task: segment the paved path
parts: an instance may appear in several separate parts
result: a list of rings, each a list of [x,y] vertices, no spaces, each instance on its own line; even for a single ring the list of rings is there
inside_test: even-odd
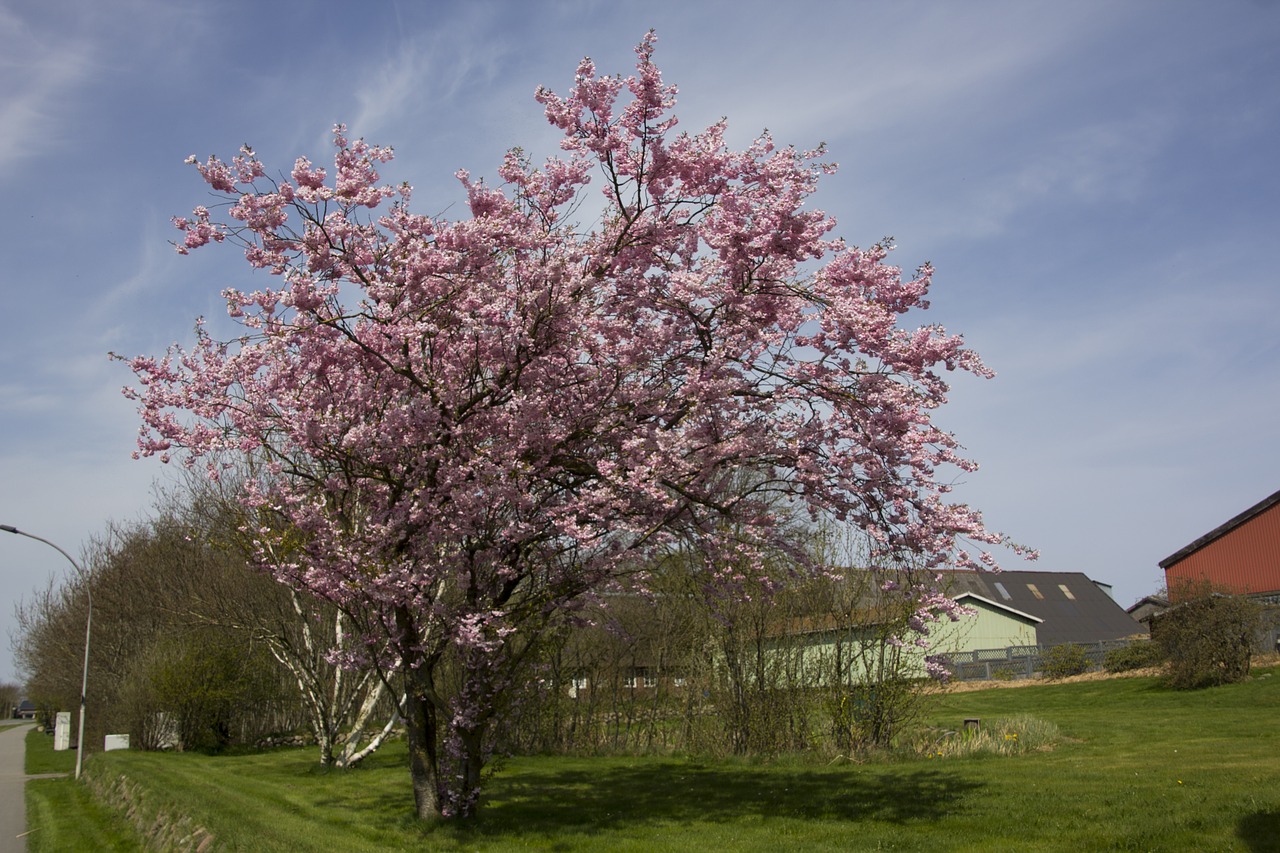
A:
[[[32,727],[29,723],[0,728],[0,853],[26,853],[25,836],[26,829],[24,787],[26,777],[24,773],[25,736]]]

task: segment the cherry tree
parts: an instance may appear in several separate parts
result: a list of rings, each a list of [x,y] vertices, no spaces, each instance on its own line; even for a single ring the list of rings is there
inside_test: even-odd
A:
[[[691,544],[703,555],[706,587],[742,582],[785,542],[783,516],[833,519],[866,532],[882,555],[906,555],[928,567],[977,565],[1003,537],[987,530],[975,509],[949,501],[938,467],[975,468],[930,417],[949,392],[944,370],[990,375],[977,356],[939,326],[900,326],[904,314],[927,307],[928,266],[909,276],[887,262],[888,244],[859,249],[829,236],[835,222],[806,203],[825,172],[824,153],[777,146],[766,134],[740,152],[726,145],[724,121],[695,133],[676,132],[675,94],[654,65],[652,33],[640,43],[633,76],[602,76],[584,59],[567,96],[539,88],[536,98],[562,136],[562,153],[537,166],[517,148],[506,155],[494,185],[458,172],[471,214],[455,221],[411,212],[409,186],[384,186],[377,171],[393,154],[335,128],[332,172],[300,157],[287,175],[273,175],[248,146],[229,161],[189,159],[225,205],[177,219],[180,254],[210,243],[238,243],[250,265],[275,277],[259,290],[226,289],[228,312],[244,333],[220,342],[200,324],[193,346],[131,360],[142,421],[138,454],[200,466],[216,479],[230,456],[265,453],[271,464],[242,491],[245,504],[285,516],[295,540],[282,549],[273,528],[256,530],[262,564],[281,581],[371,617],[361,625],[372,662],[402,675],[415,805],[421,819],[474,814],[492,730],[540,637],[588,598],[617,584],[643,585],[645,566]],[[915,629],[955,612],[953,601],[933,594],[921,596]]]

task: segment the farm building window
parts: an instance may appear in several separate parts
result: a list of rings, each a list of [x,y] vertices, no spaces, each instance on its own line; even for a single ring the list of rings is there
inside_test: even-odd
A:
[[[1036,599],[1043,600],[1044,598],[1043,594],[1039,591],[1036,585],[1028,582],[1027,586],[1028,590],[1034,595]]]
[[[1011,600],[1011,595],[1001,582],[994,582],[994,586],[1003,598],[1005,600]]]
[[[1068,600],[1075,600],[1075,596],[1073,594],[1065,584],[1059,584],[1058,586]]]

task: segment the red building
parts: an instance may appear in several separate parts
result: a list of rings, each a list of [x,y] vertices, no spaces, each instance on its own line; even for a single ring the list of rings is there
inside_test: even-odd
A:
[[[1170,597],[1176,601],[1180,589],[1188,584],[1208,582],[1216,591],[1247,595],[1269,604],[1280,604],[1280,492],[1276,492],[1158,563],[1164,569]]]

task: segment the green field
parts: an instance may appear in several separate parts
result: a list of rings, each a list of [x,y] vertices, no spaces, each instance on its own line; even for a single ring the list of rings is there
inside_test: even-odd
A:
[[[402,746],[386,749],[356,771],[325,771],[316,766],[312,749],[230,757],[116,752],[91,758],[85,776],[135,812],[135,821],[158,834],[161,846],[194,845],[212,833],[215,849],[253,851],[503,850],[963,850],[979,851],[1091,850],[1280,851],[1280,671],[1258,670],[1248,683],[1195,692],[1175,692],[1146,677],[947,694],[938,698],[927,716],[939,728],[960,729],[965,718],[978,717],[988,726],[997,718],[1027,715],[1058,726],[1061,736],[1052,749],[1013,756],[936,757],[878,763],[822,765],[798,757],[764,763],[711,761],[676,757],[616,758],[522,758],[505,761],[489,783],[482,815],[472,826],[423,829],[410,820],[410,793]],[[32,784],[27,786],[33,850],[124,849],[128,846],[38,846],[50,815],[33,812]],[[99,835],[107,839],[118,827],[111,823]],[[42,784],[74,788],[69,780]]]

